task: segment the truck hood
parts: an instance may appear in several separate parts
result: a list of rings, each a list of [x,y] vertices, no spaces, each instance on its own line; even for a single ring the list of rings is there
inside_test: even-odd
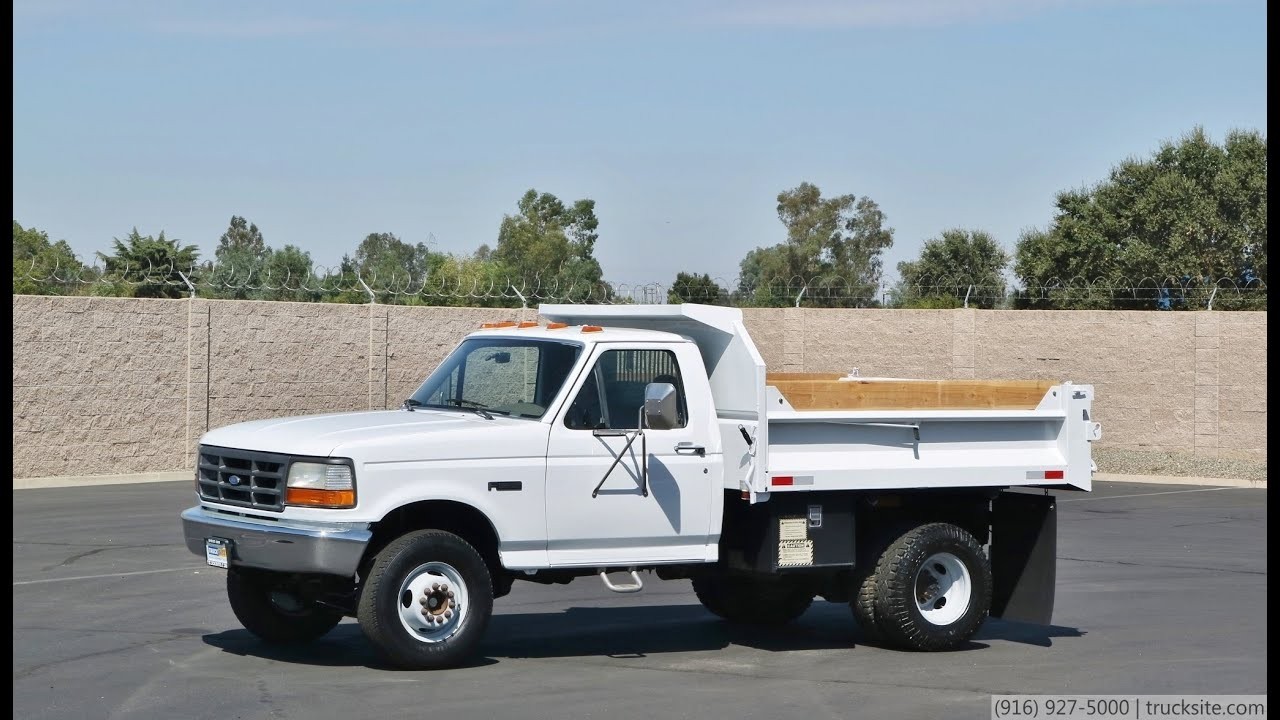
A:
[[[345,413],[283,418],[244,422],[212,430],[201,437],[201,444],[292,455],[353,457],[365,448],[417,447],[419,456],[434,454],[422,452],[432,446],[438,447],[466,436],[469,440],[477,434],[491,438],[494,433],[517,426],[541,426],[539,422],[496,415],[491,420],[465,412],[420,409],[412,412],[400,410]]]

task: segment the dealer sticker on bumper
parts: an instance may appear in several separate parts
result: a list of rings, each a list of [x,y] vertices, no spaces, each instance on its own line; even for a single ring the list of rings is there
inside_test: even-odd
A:
[[[231,546],[231,541],[219,538],[206,538],[206,561],[208,565],[221,568],[228,568]]]

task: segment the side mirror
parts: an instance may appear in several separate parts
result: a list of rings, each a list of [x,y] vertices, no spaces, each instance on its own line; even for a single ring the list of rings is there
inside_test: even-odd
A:
[[[680,426],[677,390],[672,383],[650,383],[645,387],[644,402],[644,414],[646,425],[649,429],[660,430],[671,429]]]

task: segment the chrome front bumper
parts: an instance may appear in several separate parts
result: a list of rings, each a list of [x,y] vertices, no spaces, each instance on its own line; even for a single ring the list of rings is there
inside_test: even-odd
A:
[[[278,571],[302,573],[317,573],[350,577],[354,575],[372,534],[367,523],[305,523],[258,519],[197,506],[184,511],[181,515],[187,547],[194,554],[205,557],[206,538],[220,538],[232,541],[230,564]]]

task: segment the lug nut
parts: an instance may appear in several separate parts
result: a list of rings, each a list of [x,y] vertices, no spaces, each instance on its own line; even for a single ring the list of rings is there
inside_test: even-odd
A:
[[[450,590],[451,591],[447,591],[446,596],[451,599],[455,597],[455,595],[454,591]]]
[[[438,583],[433,583],[431,587],[432,591],[438,591],[440,588],[440,584]]]

